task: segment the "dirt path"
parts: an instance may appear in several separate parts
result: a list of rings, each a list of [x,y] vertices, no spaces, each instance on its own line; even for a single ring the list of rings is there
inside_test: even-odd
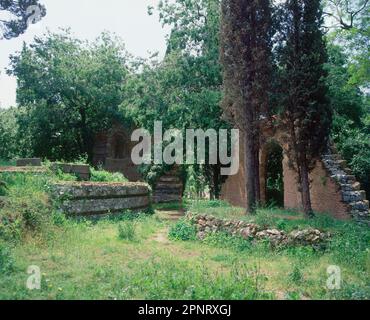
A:
[[[158,212],[158,216],[162,219],[174,223],[180,219],[185,216],[185,214],[184,210],[176,210],[172,211],[164,210]],[[157,242],[161,244],[168,245],[172,242],[168,239],[169,227],[167,227],[158,231],[151,239],[152,240]]]

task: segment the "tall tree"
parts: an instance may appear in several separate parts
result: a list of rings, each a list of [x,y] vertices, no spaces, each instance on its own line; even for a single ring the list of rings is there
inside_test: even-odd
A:
[[[122,100],[122,90],[128,71],[125,64],[127,59],[126,52],[120,43],[105,33],[93,43],[87,43],[76,39],[67,32],[59,34],[49,33],[42,37],[35,38],[34,43],[28,46],[24,46],[21,52],[11,57],[11,66],[8,72],[17,77],[18,84],[17,93],[17,102],[23,107],[19,122],[23,130],[27,130],[33,138],[31,148],[36,156],[58,159],[72,160],[85,153],[91,161],[94,137],[96,133],[108,127],[113,119],[118,117],[118,107]]]
[[[281,82],[282,86],[283,98],[281,102],[283,111],[282,116],[288,135],[287,143],[289,156],[292,165],[298,173],[300,190],[302,197],[303,210],[307,216],[313,215],[311,202],[309,173],[313,168],[316,161],[321,155],[327,144],[331,122],[332,111],[327,97],[326,76],[324,65],[327,60],[326,48],[321,27],[323,22],[320,0],[288,0],[285,6],[285,17],[283,33],[284,33],[280,59],[282,74]]]
[[[224,0],[222,4],[221,49],[221,56],[224,72],[224,93],[223,108],[227,117],[243,132],[245,141],[244,148],[244,157],[246,177],[247,213],[255,212],[260,196],[259,171],[260,125],[262,118],[268,113],[269,103],[269,88],[271,69],[271,52],[272,32],[271,4],[269,0],[256,0],[252,1],[240,0]]]
[[[160,63],[147,61],[140,67],[140,71],[129,79],[121,109],[129,117],[135,120],[137,126],[152,129],[154,120],[162,120],[165,128],[178,128],[185,133],[185,129],[196,128],[205,130],[214,129],[229,128],[228,124],[221,119],[222,111],[220,107],[222,76],[219,61],[219,40],[218,36],[220,21],[220,0],[184,0],[170,1],[161,1],[158,8],[161,22],[172,29],[167,42],[167,50],[165,58]],[[206,163],[202,166],[195,166],[198,178],[206,180],[212,197],[219,198],[221,183],[220,164],[210,164],[207,157]]]
[[[26,31],[29,25],[37,22],[43,18],[46,14],[46,10],[44,6],[39,3],[39,0],[0,0],[0,12],[6,12],[11,18],[7,19],[3,18],[0,18],[0,40],[4,39],[10,39],[18,36]]]
[[[351,75],[350,83],[354,85],[369,89],[370,87],[370,62],[369,58],[370,42],[370,0],[325,0],[325,7],[326,23],[329,31],[329,39],[342,47],[346,54],[350,57],[349,68]]]

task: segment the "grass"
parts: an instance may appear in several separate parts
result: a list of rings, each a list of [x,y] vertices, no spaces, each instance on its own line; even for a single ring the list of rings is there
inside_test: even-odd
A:
[[[169,227],[169,222],[159,220],[154,216],[145,216],[136,221],[135,234],[135,241],[122,241],[117,235],[118,222],[108,220],[95,223],[71,221],[67,220],[63,226],[55,230],[52,236],[47,239],[32,237],[8,250],[4,256],[12,256],[12,267],[0,279],[0,287],[6,289],[0,291],[0,299],[262,299],[285,298],[294,299],[313,299],[344,298],[360,296],[367,296],[368,274],[359,272],[346,263],[341,264],[344,281],[344,288],[338,292],[332,292],[324,288],[327,277],[326,268],[335,262],[331,254],[318,253],[302,248],[286,252],[274,252],[262,246],[244,248],[226,241],[200,243],[196,241],[170,241],[168,245],[155,241],[155,234]],[[24,286],[28,276],[26,270],[29,265],[38,265],[43,273],[41,290],[30,291]],[[260,285],[255,286],[257,278]]]
[[[37,176],[13,174],[0,177],[8,183],[7,195],[11,203],[0,211],[0,223],[7,232],[0,234],[0,299],[292,299],[369,299],[369,249],[370,233],[367,229],[350,222],[337,221],[325,216],[320,216],[312,220],[304,220],[300,215],[272,209],[261,209],[255,217],[243,217],[243,209],[231,207],[222,202],[188,201],[183,204],[192,212],[211,213],[218,217],[250,219],[286,230],[309,226],[318,227],[333,232],[333,239],[326,251],[316,251],[309,247],[291,248],[273,251],[263,242],[255,245],[240,238],[219,234],[210,236],[203,242],[196,241],[193,228],[182,220],[176,222],[166,219],[165,213],[152,215],[132,214],[124,213],[120,216],[94,221],[67,219],[48,205],[45,191],[50,181],[56,178],[47,174]],[[342,290],[331,291],[326,288],[327,268],[332,265],[340,266],[342,275]],[[41,290],[28,290],[25,284],[28,277],[27,268],[32,265],[39,266],[42,274]],[[172,204],[155,207],[162,210],[180,209]],[[295,216],[294,220],[283,218]]]

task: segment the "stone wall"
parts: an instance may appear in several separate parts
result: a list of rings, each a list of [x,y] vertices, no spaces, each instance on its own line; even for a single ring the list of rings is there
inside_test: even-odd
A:
[[[7,166],[3,166],[5,167],[0,167],[0,175],[1,173],[8,174],[16,173],[33,174],[42,174],[47,172],[47,168],[45,167],[38,167],[29,166],[23,167]]]
[[[18,167],[35,166],[41,166],[41,159],[37,158],[21,158],[16,160],[16,166]]]
[[[80,183],[68,183],[54,184],[51,188],[51,192],[52,198],[58,202],[61,210],[67,214],[71,215],[86,216],[97,216],[106,214],[122,212],[126,210],[131,210],[135,211],[148,209],[150,205],[149,185],[142,183],[94,183],[90,182]]]
[[[284,231],[260,226],[256,224],[244,221],[220,219],[210,215],[194,215],[190,213],[186,216],[197,227],[197,236],[199,240],[205,239],[209,234],[221,232],[234,236],[239,236],[246,240],[255,241],[268,240],[273,247],[286,246],[311,246],[318,249],[324,247],[331,236],[330,233],[311,228],[300,230],[295,230],[289,233]]]

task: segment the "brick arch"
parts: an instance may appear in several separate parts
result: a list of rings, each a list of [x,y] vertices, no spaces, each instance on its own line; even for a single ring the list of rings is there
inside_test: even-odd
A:
[[[261,204],[266,206],[267,202],[267,168],[269,159],[271,152],[274,147],[279,146],[281,149],[284,156],[284,151],[283,147],[279,141],[274,138],[270,138],[265,141],[265,143],[261,146],[260,153],[260,170],[259,174],[260,178],[260,188]],[[282,161],[283,171],[284,169],[283,162],[285,161]],[[284,189],[285,191],[285,187],[284,185]]]

